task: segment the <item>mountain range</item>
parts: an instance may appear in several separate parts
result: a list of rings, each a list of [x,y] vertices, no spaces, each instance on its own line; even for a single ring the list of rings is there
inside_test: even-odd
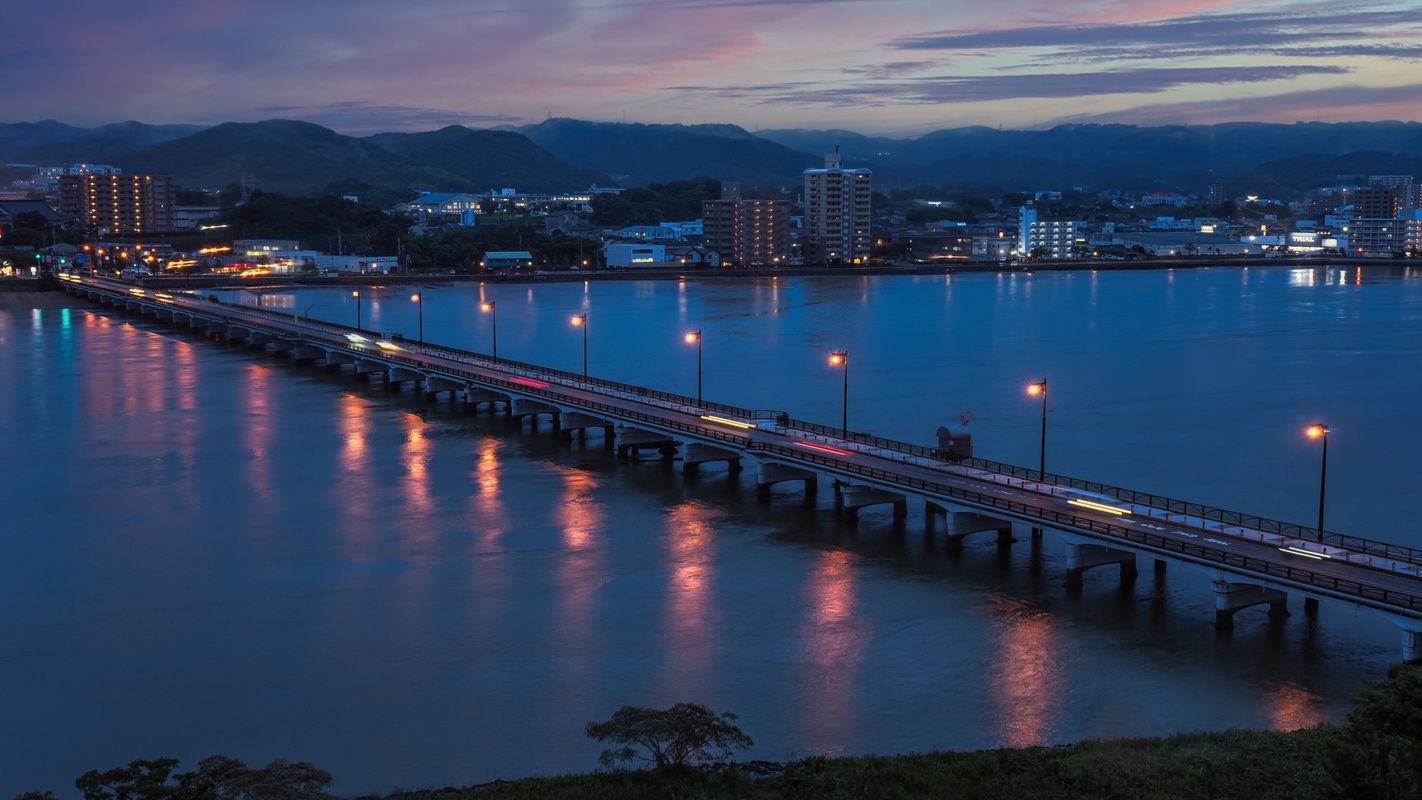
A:
[[[0,124],[0,156],[11,178],[31,164],[107,163],[131,172],[172,174],[179,185],[190,188],[223,188],[251,173],[260,189],[293,194],[316,194],[363,186],[386,196],[413,196],[416,191],[480,192],[509,187],[532,192],[575,191],[593,184],[635,186],[706,176],[795,192],[804,169],[823,165],[823,154],[838,149],[846,165],[872,168],[876,189],[945,184],[1014,192],[1086,186],[1132,190],[1163,189],[1202,193],[1211,182],[1222,181],[1231,195],[1290,196],[1312,187],[1332,185],[1339,174],[1412,174],[1422,177],[1422,124],[1411,122],[1306,123],[1293,124],[1245,123],[1194,126],[1064,125],[1037,132],[976,127],[940,130],[915,138],[874,137],[843,130],[748,130],[732,125],[653,125],[550,119],[535,125],[501,129],[473,129],[457,126],[421,133],[386,133],[354,138],[308,122],[281,120],[211,126],[149,125],[133,121],[83,129],[52,121]]]

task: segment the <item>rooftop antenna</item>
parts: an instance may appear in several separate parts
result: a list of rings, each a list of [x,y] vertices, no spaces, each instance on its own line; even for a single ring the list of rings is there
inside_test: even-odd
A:
[[[966,406],[960,413],[960,419],[963,426],[968,426],[974,413],[970,407]]]

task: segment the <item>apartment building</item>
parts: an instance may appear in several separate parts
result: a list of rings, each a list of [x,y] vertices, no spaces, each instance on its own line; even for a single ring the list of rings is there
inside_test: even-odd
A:
[[[871,207],[872,171],[864,168],[848,169],[843,167],[838,151],[825,156],[825,168],[804,170],[803,255],[807,264],[867,264],[871,253]]]

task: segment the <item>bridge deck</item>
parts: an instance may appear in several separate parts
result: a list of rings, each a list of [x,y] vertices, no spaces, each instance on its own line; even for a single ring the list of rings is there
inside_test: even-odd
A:
[[[1240,579],[1253,580],[1366,606],[1395,617],[1422,621],[1422,550],[1328,532],[1319,543],[1316,529],[990,461],[946,462],[930,448],[807,423],[779,411],[743,409],[428,343],[383,339],[382,334],[246,306],[208,302],[192,295],[161,293],[114,281],[66,275],[66,289],[114,302],[261,331],[277,338],[462,383],[467,387],[527,398],[694,441],[719,444],[767,460],[813,469],[853,481],[948,503],[1199,566]]]

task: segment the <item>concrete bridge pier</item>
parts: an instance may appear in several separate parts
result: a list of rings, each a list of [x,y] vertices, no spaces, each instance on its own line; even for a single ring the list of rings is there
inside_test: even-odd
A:
[[[816,495],[818,488],[818,475],[813,471],[772,461],[758,461],[757,496],[763,498],[769,498],[773,486],[779,483],[794,481],[803,481],[806,495],[811,496]]]
[[[694,475],[699,473],[701,464],[723,462],[727,463],[728,471],[733,474],[740,472],[743,468],[741,464],[741,455],[735,452],[697,442],[693,442],[687,445],[683,453],[683,475]]]
[[[578,432],[583,440],[587,441],[589,429],[600,429],[606,446],[610,447],[614,445],[616,437],[614,424],[605,420],[584,414],[573,412],[562,414],[561,423],[562,438],[566,441],[571,441],[574,437],[574,433]]]
[[[432,401],[436,400],[441,392],[448,392],[452,401],[456,393],[464,387],[464,383],[447,378],[426,375],[422,375],[426,399]]]
[[[1138,573],[1135,553],[1127,551],[1113,549],[1102,545],[1079,543],[1067,543],[1067,567],[1065,585],[1069,588],[1080,588],[1083,583],[1083,573],[1091,568],[1113,564],[1120,564],[1120,577],[1123,583],[1134,579]]]
[[[1422,660],[1422,630],[1402,628],[1403,648],[1403,660],[1410,663]]]
[[[940,515],[944,518],[947,538],[945,547],[949,553],[960,553],[964,550],[963,540],[970,535],[986,532],[996,532],[998,545],[1006,548],[1015,542],[1010,521],[990,517],[971,512],[952,512],[935,503],[926,502],[925,507],[931,519]]]
[[[548,415],[556,430],[559,426],[559,418],[561,410],[551,405],[537,401],[524,398],[517,398],[512,401],[510,416],[520,426],[526,418],[533,418],[536,427],[539,415]]]
[[[290,356],[293,361],[308,361],[323,360],[327,353],[321,348],[305,344],[294,345],[290,352]]]
[[[417,382],[425,376],[416,371],[400,367],[389,367],[386,377],[386,381],[387,385],[398,387],[404,383],[411,382]]]
[[[1270,605],[1269,616],[1277,621],[1290,616],[1287,607],[1287,595],[1284,591],[1254,584],[1231,583],[1225,580],[1217,579],[1212,583],[1216,599],[1216,628],[1232,629],[1234,616],[1240,610],[1257,605],[1266,604]]]
[[[378,362],[369,361],[356,359],[352,361],[355,374],[360,377],[371,375],[380,374],[384,376],[387,371],[386,366]]]
[[[615,426],[615,439],[616,455],[619,460],[629,460],[645,449],[655,449],[661,456],[663,461],[669,462],[673,460],[681,443],[666,434],[642,430],[626,426]]]
[[[504,402],[506,410],[511,410],[513,400],[506,395],[486,389],[471,386],[464,390],[464,399],[467,405],[471,405],[476,414],[481,405],[487,404],[490,413],[495,413],[497,409],[497,403]]]
[[[907,499],[905,495],[869,486],[836,483],[837,505],[848,520],[857,520],[860,509],[874,505],[889,504],[893,505],[893,518],[897,523],[907,517]]]
[[[352,364],[356,362],[355,357],[351,354],[339,351],[327,351],[325,354],[325,365],[338,367],[344,364]]]

